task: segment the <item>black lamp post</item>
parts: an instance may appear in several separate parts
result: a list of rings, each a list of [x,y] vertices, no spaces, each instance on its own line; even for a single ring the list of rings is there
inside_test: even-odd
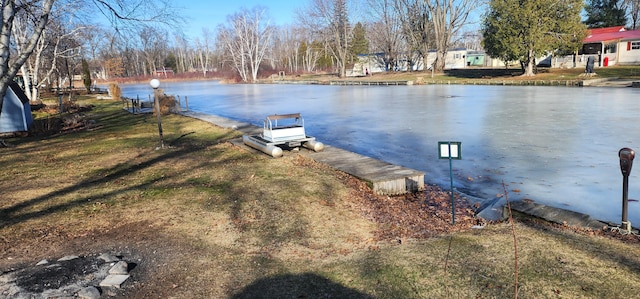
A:
[[[152,79],[150,82],[150,86],[153,88],[154,92],[154,106],[156,109],[158,128],[161,144],[161,148],[164,148],[163,132],[162,128],[161,119],[161,111],[159,101],[157,94],[157,90],[160,85],[160,81],[157,79]]]
[[[620,166],[623,177],[622,214],[622,228],[628,232],[632,231],[631,230],[631,224],[628,220],[628,178],[630,174],[635,153],[632,149],[628,148],[622,148],[619,152]]]

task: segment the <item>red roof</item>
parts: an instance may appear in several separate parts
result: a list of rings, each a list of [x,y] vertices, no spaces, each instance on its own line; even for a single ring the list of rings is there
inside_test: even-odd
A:
[[[613,27],[593,29],[589,29],[589,35],[584,39],[583,43],[591,43],[611,41],[620,40],[640,40],[640,30],[626,31],[622,25],[617,27]]]
[[[590,29],[588,30],[589,34],[600,34],[605,33],[618,32],[625,31],[625,30],[624,26],[617,26],[615,27],[598,28]]]

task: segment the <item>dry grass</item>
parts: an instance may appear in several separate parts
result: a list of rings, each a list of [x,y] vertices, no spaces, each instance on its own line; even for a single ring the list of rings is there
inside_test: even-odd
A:
[[[509,224],[491,224],[481,230],[460,229],[456,232],[431,238],[382,239],[375,236],[381,226],[364,213],[362,193],[345,184],[343,175],[296,154],[277,159],[251,153],[229,143],[238,133],[185,117],[170,115],[162,118],[167,149],[155,150],[159,142],[155,118],[150,115],[131,115],[121,110],[119,102],[90,100],[95,107],[84,116],[96,121],[86,130],[42,138],[30,137],[5,140],[13,147],[0,149],[0,191],[0,269],[4,271],[47,258],[103,252],[118,253],[139,262],[131,280],[124,285],[122,297],[203,298],[501,298],[513,297],[513,238]],[[520,298],[632,298],[638,295],[637,283],[640,279],[640,250],[636,236],[624,242],[595,233],[590,235],[534,222],[520,222],[516,224],[519,253]],[[446,275],[444,265],[448,247],[450,251]]]

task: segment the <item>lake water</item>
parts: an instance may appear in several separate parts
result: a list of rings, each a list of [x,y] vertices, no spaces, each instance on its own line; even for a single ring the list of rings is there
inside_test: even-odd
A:
[[[188,98],[190,110],[217,115],[261,126],[265,116],[272,114],[302,113],[308,134],[327,144],[425,172],[425,182],[449,189],[449,162],[438,158],[438,141],[461,141],[462,159],[453,161],[455,188],[471,197],[489,201],[504,193],[502,183],[506,183],[510,200],[531,199],[537,202],[588,214],[597,219],[617,223],[621,221],[622,179],[617,152],[625,146],[640,151],[640,89],[625,88],[445,85],[401,86],[345,86],[264,84],[258,85],[226,85],[214,81],[196,82],[164,83],[161,87],[169,94]],[[640,203],[634,200],[640,197],[640,165],[629,177],[629,219],[635,227],[640,222]],[[146,84],[121,86],[124,96],[147,98],[152,89]]]

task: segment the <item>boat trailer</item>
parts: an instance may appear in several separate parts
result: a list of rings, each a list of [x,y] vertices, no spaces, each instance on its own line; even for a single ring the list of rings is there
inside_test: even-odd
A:
[[[265,118],[263,125],[263,133],[260,135],[249,136],[243,134],[243,143],[246,145],[261,151],[273,157],[279,157],[283,155],[283,148],[290,149],[296,149],[302,146],[308,149],[318,152],[324,150],[324,144],[315,140],[315,137],[307,136],[304,127],[304,121],[299,112],[294,114],[270,115]]]

